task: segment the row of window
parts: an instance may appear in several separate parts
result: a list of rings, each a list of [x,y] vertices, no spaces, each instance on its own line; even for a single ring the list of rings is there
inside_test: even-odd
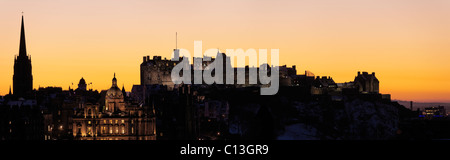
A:
[[[121,122],[123,125],[125,122],[125,120],[122,119]],[[112,124],[113,124],[113,120],[109,120],[109,123]],[[119,121],[117,120],[115,120],[115,124],[118,124]],[[107,120],[104,120],[103,123],[106,124],[107,124]],[[131,122],[133,123],[133,119]]]
[[[108,124],[107,121],[108,120],[103,120],[103,124]],[[126,121],[122,119],[120,122],[122,123],[120,124],[124,124],[125,122]],[[109,120],[109,124],[113,124],[113,121],[114,120]],[[118,124],[119,120],[115,120],[114,122],[116,122],[114,124]],[[93,123],[90,121],[88,121],[88,124],[90,125]],[[131,124],[135,123],[134,122],[134,120],[131,120]]]
[[[118,134],[125,134],[125,126],[121,126],[120,129],[120,133],[119,132],[119,128],[117,125],[116,127],[112,128],[114,127],[109,127],[109,134],[115,134],[113,133]],[[106,134],[106,130],[107,130],[106,126],[103,126],[101,131],[103,131],[100,133],[105,134]],[[134,134],[134,129],[135,128],[131,127],[131,134]],[[114,131],[116,132],[113,132]]]
[[[117,126],[115,127],[109,127],[109,131],[108,133],[111,134],[123,134],[124,136],[125,132],[125,126],[121,126],[120,129],[120,133],[119,131],[119,127]],[[107,134],[107,129],[106,126],[103,126],[101,129],[101,133],[103,134]],[[87,129],[87,135],[92,136],[93,132],[92,133],[92,129],[93,128],[89,127]],[[134,129],[132,126],[131,130],[131,134],[134,134]],[[81,128],[78,128],[78,132],[81,132]]]

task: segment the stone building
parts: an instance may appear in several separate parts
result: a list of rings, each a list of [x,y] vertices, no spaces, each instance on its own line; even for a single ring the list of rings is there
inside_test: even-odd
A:
[[[40,110],[35,100],[19,100],[15,101],[9,101],[5,104],[0,105],[0,140],[44,140],[43,126],[43,118]]]
[[[359,74],[355,77],[354,82],[360,93],[379,93],[379,81],[375,76],[375,72],[372,72],[372,74],[368,74],[368,72],[362,72],[362,75],[359,71],[358,73]]]
[[[311,90],[311,94],[315,95],[326,94],[335,90],[336,90],[337,86],[337,85],[331,77],[323,76],[321,77],[317,76],[312,83]]]
[[[177,62],[169,60],[165,58],[161,60],[161,56],[154,56],[153,59],[150,59],[150,56],[143,56],[143,61],[140,66],[141,78],[141,85],[153,85],[158,84],[165,85],[169,87],[169,89],[173,89],[174,84],[172,80],[171,79],[171,72],[172,70],[181,60]]]
[[[266,69],[270,72],[271,67],[266,64],[262,64],[258,67],[253,66],[237,67],[232,67],[230,57],[225,54],[218,51],[215,58],[206,56],[202,57],[193,57],[194,64],[190,64],[191,74],[191,82],[194,83],[194,70],[202,70],[202,75],[207,70],[207,66],[211,65],[220,56],[223,61],[216,64],[222,64],[222,84],[227,84],[227,76],[226,69],[232,69],[234,73],[232,78],[234,86],[239,87],[259,86],[261,82],[254,82],[250,83],[250,72],[256,73],[256,77],[252,77],[257,81],[259,80],[259,69]],[[172,69],[186,57],[180,57],[178,61],[173,61],[165,58],[163,59],[159,56],[153,56],[153,59],[150,59],[150,56],[144,56],[143,61],[140,66],[141,80],[141,85],[160,85],[167,86],[169,91],[171,91],[176,87],[173,82],[171,76]],[[293,85],[293,81],[292,76],[296,74],[296,66],[288,67],[286,65],[282,66],[278,66],[280,81],[280,85],[285,86],[289,86]],[[238,71],[245,71],[245,80],[242,82],[238,81],[237,75]],[[215,71],[216,70],[212,70],[210,74],[216,76]],[[202,83],[205,84],[203,77],[202,79]],[[204,59],[211,59],[208,61],[204,61]],[[202,63],[195,63],[200,61]],[[182,73],[180,71],[180,76]]]
[[[112,81],[112,87],[106,92],[105,101],[105,111],[108,112],[116,112],[125,111],[125,107],[124,98],[123,92],[118,88],[117,84],[117,80],[114,73],[114,77]]]
[[[42,113],[44,118],[44,140],[68,140],[72,139],[72,125],[73,109],[77,104],[68,102],[68,93],[63,91],[61,87],[40,87],[36,92],[38,104],[41,108]]]
[[[428,107],[424,108],[423,112],[422,113],[423,117],[426,119],[440,118],[448,116],[446,110],[444,106],[439,106],[437,107]]]
[[[152,107],[131,102],[125,102],[123,92],[117,87],[117,80],[114,75],[112,82],[112,87],[107,91],[104,99],[105,101],[104,106],[99,105],[103,103],[83,103],[79,109],[74,113],[73,122],[73,135],[75,139],[84,140],[156,140],[156,119],[154,114],[154,110]]]

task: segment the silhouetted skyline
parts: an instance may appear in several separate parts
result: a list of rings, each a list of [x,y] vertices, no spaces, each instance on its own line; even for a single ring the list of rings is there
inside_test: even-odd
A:
[[[0,9],[0,17],[4,16],[5,27],[0,30],[0,42],[0,64],[0,95],[5,92],[2,88],[7,85],[9,94],[0,97],[0,140],[260,140],[435,140],[448,139],[450,132],[449,103],[416,103],[421,101],[450,102],[450,78],[447,74],[450,64],[445,62],[450,56],[446,54],[450,47],[446,45],[448,29],[449,21],[442,21],[443,13],[450,13],[440,2],[418,2],[394,1],[361,2],[354,0],[339,2],[328,0],[310,2],[302,1],[261,2],[257,1],[210,1],[196,0],[188,2],[178,1],[103,1],[87,2],[82,0],[75,2],[2,2],[1,6],[15,6],[4,10]],[[24,6],[19,25],[9,18],[16,18],[17,6]],[[193,152],[182,150],[181,155]],[[207,150],[212,155],[214,146]]]
[[[158,55],[169,58],[175,44],[174,32],[178,32],[178,47],[192,50],[194,40],[203,40],[205,48],[280,48],[280,64],[295,65],[301,70],[309,70],[318,75],[332,76],[338,82],[349,81],[354,77],[354,73],[360,70],[374,71],[382,81],[380,92],[391,93],[393,99],[420,101],[450,101],[449,76],[445,75],[450,67],[446,61],[450,48],[446,45],[448,41],[450,24],[442,19],[448,19],[449,5],[447,1],[394,1],[361,2],[361,1],[276,1],[271,2],[247,1],[123,1],[82,1],[62,2],[44,1],[38,2],[26,1],[12,1],[2,2],[1,9],[2,24],[0,44],[0,72],[5,78],[0,79],[0,95],[7,94],[12,83],[12,60],[19,51],[20,17],[23,10],[27,23],[26,27],[28,54],[33,55],[33,87],[60,86],[66,89],[82,77],[93,84],[94,89],[103,90],[110,86],[105,82],[114,71],[121,75],[126,89],[139,82],[139,62],[142,55]]]

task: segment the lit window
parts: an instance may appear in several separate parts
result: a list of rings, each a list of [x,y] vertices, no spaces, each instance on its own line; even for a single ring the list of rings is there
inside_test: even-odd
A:
[[[104,122],[105,125],[107,123],[105,119]]]
[[[112,134],[113,133],[112,128],[111,126],[110,128],[110,134]]]
[[[91,123],[91,121],[88,121],[89,126]]]
[[[122,125],[124,122],[124,120],[121,120]]]
[[[113,123],[111,119],[110,122],[111,125]]]
[[[116,125],[118,122],[118,120],[115,120]]]
[[[131,131],[131,133],[134,134],[134,128],[132,126]]]

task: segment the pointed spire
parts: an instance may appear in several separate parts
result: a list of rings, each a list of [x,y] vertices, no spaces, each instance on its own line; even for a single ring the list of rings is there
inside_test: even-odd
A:
[[[19,57],[25,57],[27,56],[26,45],[25,39],[24,22],[23,13],[22,11],[22,16],[21,29],[20,44],[19,53]]]
[[[127,96],[126,93],[124,86],[124,85],[123,83],[122,92],[123,96],[126,97]]]
[[[9,90],[9,95],[12,95],[11,88],[11,84]]]
[[[115,71],[114,73],[114,77],[112,81],[112,87],[114,88],[118,88],[117,85],[117,80],[115,76]]]

